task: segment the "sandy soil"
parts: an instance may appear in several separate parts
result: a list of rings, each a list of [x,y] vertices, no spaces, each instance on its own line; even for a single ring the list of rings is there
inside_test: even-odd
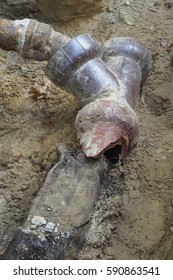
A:
[[[82,33],[92,33],[101,43],[110,38],[117,36],[131,36],[144,42],[151,49],[153,60],[153,65],[151,73],[143,88],[142,94],[138,104],[137,111],[141,125],[139,143],[129,154],[125,162],[111,167],[102,186],[99,200],[96,204],[95,210],[88,235],[86,246],[79,252],[78,259],[173,259],[173,253],[173,146],[173,28],[173,2],[144,0],[118,1],[109,0],[104,12],[91,18],[74,19],[63,24],[57,23],[52,25],[55,29],[72,37]],[[77,144],[74,126],[74,120],[79,107],[74,97],[50,84],[44,73],[45,63],[39,63],[32,61],[25,61],[13,52],[8,53],[0,51],[0,112],[1,116],[0,127],[0,255],[2,255],[17,229],[25,220],[32,201],[42,184],[48,171],[56,161],[56,148],[58,143],[63,142],[69,147]],[[40,95],[32,95],[31,86],[40,88]]]

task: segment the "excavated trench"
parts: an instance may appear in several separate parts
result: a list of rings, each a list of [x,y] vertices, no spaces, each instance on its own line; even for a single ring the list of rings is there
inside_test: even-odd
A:
[[[70,14],[67,5],[63,12],[71,18],[66,21],[60,21],[45,14],[34,6],[30,9],[28,4],[35,1],[28,1],[26,12],[23,16],[21,10],[20,1],[1,1],[0,8],[2,18],[21,18],[26,16],[35,17],[44,21],[50,20],[54,29],[71,37],[86,33],[92,33],[101,44],[112,37],[129,36],[145,43],[152,52],[153,64],[151,72],[143,88],[137,108],[140,124],[140,138],[137,145],[132,149],[123,163],[118,160],[116,155],[112,158],[112,151],[106,152],[106,157],[112,161],[107,167],[99,187],[99,193],[96,199],[91,219],[79,224],[82,234],[87,232],[86,242],[81,247],[81,240],[76,237],[70,247],[67,239],[68,251],[67,257],[77,259],[173,259],[173,253],[173,156],[173,63],[173,7],[170,1],[132,1],[108,0],[102,11],[89,16],[81,11],[75,17]],[[77,159],[83,160],[76,152],[79,148],[74,126],[75,118],[80,106],[73,96],[53,85],[46,77],[44,72],[45,62],[37,62],[20,58],[15,52],[7,52],[0,50],[0,111],[1,117],[0,126],[0,254],[2,258],[16,232],[26,221],[29,211],[33,211],[32,205],[40,191],[49,171],[61,158],[57,144],[64,143],[70,152],[70,162],[68,155],[64,158],[75,167]],[[47,252],[47,258],[59,258],[62,256],[52,255],[54,251]],[[50,219],[54,212],[49,206],[47,219]],[[85,209],[90,198],[88,194],[88,201],[82,201]],[[45,251],[47,243],[41,245]]]

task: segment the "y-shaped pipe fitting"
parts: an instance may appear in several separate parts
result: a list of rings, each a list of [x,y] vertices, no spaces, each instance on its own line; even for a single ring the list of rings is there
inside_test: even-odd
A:
[[[30,58],[38,60],[49,60],[46,70],[48,77],[57,85],[65,88],[73,93],[78,99],[83,107],[76,116],[76,124],[77,133],[85,155],[89,157],[99,157],[105,152],[111,149],[116,155],[116,147],[120,147],[120,155],[123,160],[129,148],[137,142],[139,133],[139,127],[137,117],[134,111],[135,106],[139,93],[141,85],[147,77],[151,66],[151,55],[149,51],[142,43],[130,38],[115,38],[107,41],[103,47],[104,53],[103,59],[105,63],[101,60],[102,55],[102,51],[100,47],[93,37],[89,35],[82,35],[71,40],[65,35],[54,31],[50,25],[39,22],[35,20],[28,19],[12,21],[0,19],[0,47],[6,50],[14,50],[19,53],[25,58]]]
[[[98,57],[102,54],[95,40],[90,35],[82,35],[72,40],[54,54],[52,58],[50,59],[46,68],[46,73],[51,80],[56,84],[64,87],[75,95],[84,107],[78,112],[75,123],[79,140],[86,157],[99,157],[111,148],[113,152],[112,156],[117,154],[116,147],[120,147],[120,156],[123,160],[127,153],[128,149],[135,145],[138,139],[139,133],[139,126],[137,116],[134,110],[139,93],[141,84],[147,78],[151,65],[151,55],[148,49],[141,43],[136,40],[129,38],[116,38],[106,42],[104,46],[104,59],[106,64]]]

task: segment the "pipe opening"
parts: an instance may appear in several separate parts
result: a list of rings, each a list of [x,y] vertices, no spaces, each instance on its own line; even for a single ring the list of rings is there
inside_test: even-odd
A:
[[[120,157],[121,151],[122,146],[120,145],[116,145],[115,147],[108,149],[110,150],[105,151],[104,155],[105,155],[108,160],[113,164],[115,164],[119,161]]]

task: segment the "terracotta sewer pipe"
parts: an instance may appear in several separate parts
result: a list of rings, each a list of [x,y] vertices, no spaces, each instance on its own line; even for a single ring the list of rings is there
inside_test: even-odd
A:
[[[80,143],[86,156],[97,158],[107,151],[111,151],[112,156],[117,155],[117,149],[121,159],[124,159],[129,149],[135,145],[139,136],[139,125],[137,116],[134,110],[139,94],[141,86],[148,76],[151,66],[152,60],[150,51],[140,42],[132,38],[114,38],[106,42],[102,49],[91,35],[81,35],[73,39],[54,31],[50,25],[27,19],[22,20],[10,21],[0,19],[0,47],[6,50],[13,50],[18,52],[25,58],[31,58],[37,60],[49,60],[45,70],[46,74],[56,85],[66,89],[76,96],[83,107],[77,114],[75,125]]]
[[[47,24],[36,21],[38,20],[28,19],[19,20],[11,21],[13,20],[0,19],[0,48],[5,49],[3,50],[9,51],[13,50],[20,54],[23,58],[28,59],[33,59],[41,61],[49,60],[54,53],[61,47],[65,45],[71,38],[65,35],[58,32],[55,32],[51,26]]]

